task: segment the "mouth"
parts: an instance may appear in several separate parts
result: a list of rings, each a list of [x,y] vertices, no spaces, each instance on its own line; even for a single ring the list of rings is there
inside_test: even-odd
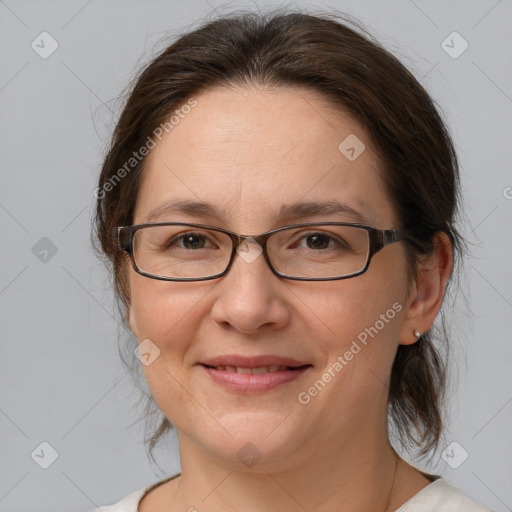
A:
[[[203,365],[203,366],[219,371],[224,371],[229,373],[248,374],[260,374],[273,373],[285,371],[295,371],[305,367],[306,365],[297,367],[293,367],[281,365],[276,365],[256,367],[249,367],[233,366],[225,365],[215,366]]]
[[[314,367],[310,364],[299,364],[294,361],[294,365],[274,364],[255,366],[256,362],[249,365],[219,364],[210,364],[200,363],[199,366],[203,368],[212,381],[233,392],[245,394],[250,394],[261,393],[279,387],[296,380],[311,368]]]

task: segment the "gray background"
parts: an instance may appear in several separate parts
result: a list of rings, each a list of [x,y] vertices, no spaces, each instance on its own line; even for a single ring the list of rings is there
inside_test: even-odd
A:
[[[2,240],[0,276],[1,353],[0,364],[0,511],[83,511],[119,500],[122,496],[180,470],[175,437],[171,437],[157,459],[162,469],[149,463],[144,450],[142,423],[136,423],[138,393],[119,358],[117,339],[120,333],[105,272],[90,248],[89,237],[95,182],[105,144],[116,116],[115,100],[137,68],[156,52],[155,43],[164,35],[192,28],[209,14],[253,5],[239,2],[222,10],[219,3],[197,0],[182,2],[149,1],[46,1],[0,0],[0,115],[1,161],[0,213]],[[511,262],[512,162],[512,4],[510,0],[451,1],[332,1],[328,4],[300,2],[287,5],[332,7],[355,15],[412,70],[442,107],[458,148],[462,166],[465,210],[461,228],[472,244],[454,314],[448,311],[452,331],[456,374],[449,406],[452,417],[443,447],[457,441],[452,459],[462,458],[464,448],[470,456],[455,470],[439,458],[433,467],[449,481],[496,511],[512,510],[512,267]],[[42,59],[30,45],[42,31],[48,31],[60,46],[48,59]],[[447,54],[441,43],[455,30],[470,44],[467,50],[456,59]],[[59,455],[49,469],[42,469],[36,462],[50,461],[51,450],[37,447],[46,440]],[[454,41],[452,51],[460,50],[461,40]]]

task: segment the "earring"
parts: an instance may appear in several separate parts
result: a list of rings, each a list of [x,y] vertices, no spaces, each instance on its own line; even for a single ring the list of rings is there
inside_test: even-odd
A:
[[[413,333],[415,337],[419,340],[421,337],[421,333],[419,331],[415,330]]]

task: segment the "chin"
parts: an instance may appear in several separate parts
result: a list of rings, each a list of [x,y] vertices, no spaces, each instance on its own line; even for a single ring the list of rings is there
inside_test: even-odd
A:
[[[240,411],[239,413],[229,413],[218,417],[220,423],[225,429],[206,429],[207,433],[197,434],[188,433],[189,437],[198,438],[198,443],[209,453],[219,459],[223,460],[226,466],[235,471],[245,470],[259,472],[274,470],[278,467],[280,461],[287,459],[299,452],[304,445],[304,430],[285,419],[289,412],[285,413],[253,412]]]

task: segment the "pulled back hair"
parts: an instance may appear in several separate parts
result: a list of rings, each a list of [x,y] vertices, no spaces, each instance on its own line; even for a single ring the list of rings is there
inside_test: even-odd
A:
[[[445,232],[451,241],[456,266],[463,251],[463,242],[454,225],[459,201],[459,174],[456,154],[448,131],[433,101],[417,79],[354,19],[334,13],[310,14],[280,9],[265,13],[245,12],[208,21],[198,28],[182,35],[156,57],[134,78],[105,156],[99,179],[93,238],[97,249],[111,271],[118,304],[126,327],[130,298],[123,258],[113,234],[115,226],[132,225],[137,196],[146,159],[142,158],[127,172],[119,172],[134,154],[175,111],[201,92],[215,86],[244,86],[254,84],[264,87],[305,86],[319,93],[359,121],[377,149],[383,169],[383,178],[388,196],[395,209],[400,229],[406,232],[407,273],[410,281],[415,278],[418,262],[433,252],[436,233]],[[443,405],[446,389],[448,343],[444,315],[441,311],[441,326],[430,329],[415,344],[398,347],[392,370],[388,406],[390,429],[394,431],[402,447],[413,448],[421,457],[437,447],[443,430]],[[173,426],[161,412],[159,422],[146,441],[151,455],[156,444]],[[145,410],[149,413],[154,402],[148,394]]]

